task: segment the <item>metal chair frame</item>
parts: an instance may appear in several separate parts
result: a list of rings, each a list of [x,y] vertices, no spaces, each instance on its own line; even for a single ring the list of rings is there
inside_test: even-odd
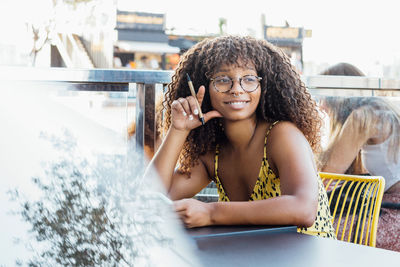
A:
[[[376,236],[380,210],[384,191],[385,181],[383,177],[379,176],[361,176],[320,172],[320,176],[328,193],[329,203],[331,211],[333,225],[336,229],[336,235],[339,240],[376,247]],[[341,223],[344,218],[344,222],[341,226]]]

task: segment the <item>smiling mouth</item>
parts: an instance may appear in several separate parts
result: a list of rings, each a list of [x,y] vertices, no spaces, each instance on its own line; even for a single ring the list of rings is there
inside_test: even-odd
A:
[[[236,101],[227,101],[223,103],[233,105],[239,105],[248,103],[250,101],[242,100],[244,101],[240,101],[234,100]]]
[[[240,100],[242,101],[235,100],[233,101],[226,101],[224,102],[227,107],[231,107],[229,108],[236,110],[240,110],[248,106],[248,105],[250,101],[246,100]]]

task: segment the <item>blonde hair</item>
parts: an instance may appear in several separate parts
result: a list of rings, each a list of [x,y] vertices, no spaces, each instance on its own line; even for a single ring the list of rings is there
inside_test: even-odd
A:
[[[329,157],[329,153],[335,144],[345,124],[349,126],[353,131],[361,134],[361,136],[368,137],[373,136],[376,132],[389,133],[388,141],[389,143],[388,157],[390,161],[395,162],[399,161],[400,129],[400,110],[392,103],[381,97],[344,97],[330,96],[322,99],[325,110],[330,117],[329,142],[325,153],[321,156],[320,163],[321,167],[325,165]],[[355,170],[347,170],[347,172],[352,172]]]

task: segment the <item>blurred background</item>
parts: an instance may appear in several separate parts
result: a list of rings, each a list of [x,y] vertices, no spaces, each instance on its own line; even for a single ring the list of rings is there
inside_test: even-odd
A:
[[[186,4],[176,0],[166,1],[98,0],[2,0],[0,6],[0,65],[37,66],[55,66],[97,68],[174,69],[179,59],[179,55],[197,42],[204,38],[224,34],[250,35],[266,39],[283,48],[304,75],[315,75],[330,65],[340,62],[349,62],[357,66],[368,76],[396,78],[400,75],[400,38],[397,30],[399,23],[396,12],[397,8],[396,1],[387,0],[379,1],[319,1],[315,0],[293,1],[272,1],[250,0],[237,6],[228,1],[213,1],[205,0],[200,3]]]

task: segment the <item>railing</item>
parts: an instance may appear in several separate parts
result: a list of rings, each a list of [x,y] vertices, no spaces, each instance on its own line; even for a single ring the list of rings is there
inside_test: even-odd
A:
[[[135,138],[137,147],[143,148],[145,144],[150,147],[154,147],[154,138],[145,135],[145,126],[149,127],[155,136],[155,123],[154,116],[148,115],[155,112],[155,104],[156,86],[158,85],[163,88],[170,82],[172,73],[171,71],[132,70],[92,69],[43,68],[0,67],[0,84],[13,82],[26,83],[50,83],[63,86],[68,90],[99,92],[126,92],[130,95],[134,95],[136,131]]]
[[[366,96],[387,96],[400,97],[400,80],[388,79],[371,77],[327,76],[317,75],[319,76],[307,76],[302,79],[312,94],[325,95],[343,95]]]
[[[0,67],[0,82],[41,82],[63,84],[69,90],[107,92],[129,92],[137,97],[134,97],[136,129],[136,145],[143,148],[145,144],[150,147],[154,147],[154,138],[150,138],[145,135],[145,127],[148,126],[155,136],[156,130],[156,123],[154,118],[155,106],[156,85],[160,85],[163,89],[170,81],[173,73],[169,71],[135,70],[91,69],[78,69],[56,68],[45,69],[35,68]],[[349,95],[372,96],[383,96],[400,97],[400,80],[396,80],[367,77],[327,76],[308,76],[302,78],[308,88],[313,95]]]

